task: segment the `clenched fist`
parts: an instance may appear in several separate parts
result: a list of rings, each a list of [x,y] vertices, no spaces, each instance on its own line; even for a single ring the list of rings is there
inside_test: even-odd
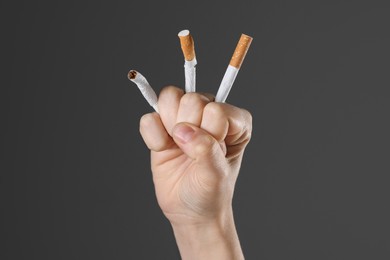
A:
[[[252,119],[249,111],[224,103],[213,102],[212,96],[207,94],[191,93],[185,94],[181,89],[174,87],[166,87],[161,91],[158,101],[158,107],[160,114],[156,113],[147,114],[142,117],[140,123],[140,132],[146,144],[151,151],[151,165],[156,193],[158,202],[163,212],[172,225],[181,254],[184,259],[243,259],[242,254],[235,229],[232,210],[232,201],[235,184],[239,171],[245,147],[250,140],[252,127]]]

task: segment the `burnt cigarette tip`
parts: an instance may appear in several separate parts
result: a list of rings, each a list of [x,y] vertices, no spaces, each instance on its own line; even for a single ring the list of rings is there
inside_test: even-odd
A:
[[[131,80],[135,79],[135,78],[137,74],[138,73],[134,70],[130,70],[128,73],[128,79]]]

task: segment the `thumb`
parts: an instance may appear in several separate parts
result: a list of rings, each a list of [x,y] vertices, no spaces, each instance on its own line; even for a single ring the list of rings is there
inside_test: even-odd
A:
[[[179,147],[186,155],[192,159],[197,161],[202,164],[209,164],[207,163],[216,164],[220,164],[220,160],[224,160],[225,156],[223,151],[220,145],[216,139],[206,131],[192,124],[188,123],[178,123],[173,129],[173,133],[172,135],[175,142]]]

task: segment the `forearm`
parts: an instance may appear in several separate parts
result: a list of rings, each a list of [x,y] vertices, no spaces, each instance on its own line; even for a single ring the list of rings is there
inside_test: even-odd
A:
[[[244,258],[239,241],[234,222],[232,211],[231,211],[220,220],[207,223],[186,225],[180,224],[172,224],[173,229],[178,247],[183,260],[201,259],[226,260],[240,260]]]

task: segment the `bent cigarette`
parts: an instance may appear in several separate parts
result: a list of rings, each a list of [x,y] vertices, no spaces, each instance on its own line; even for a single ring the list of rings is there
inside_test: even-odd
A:
[[[128,78],[137,85],[142,94],[149,104],[153,107],[156,112],[158,112],[157,101],[157,96],[155,92],[146,79],[142,74],[137,71],[133,70],[130,70],[128,74]]]
[[[196,88],[196,69],[195,67],[197,63],[194,46],[194,42],[189,30],[183,30],[178,33],[178,37],[179,37],[185,61],[184,67],[185,71],[185,88],[186,92],[195,92]]]
[[[219,88],[215,100],[217,102],[225,102],[227,98],[233,84],[240,68],[242,64],[248,50],[253,39],[253,38],[247,35],[242,34],[231,59],[227,69],[225,73]]]

